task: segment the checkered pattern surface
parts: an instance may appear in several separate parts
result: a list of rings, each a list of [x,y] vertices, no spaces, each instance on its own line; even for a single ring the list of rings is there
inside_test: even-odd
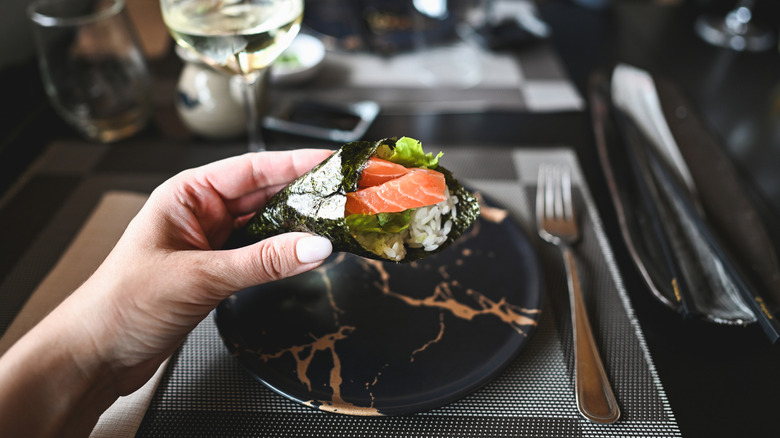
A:
[[[377,54],[358,57],[336,52],[330,53],[326,61],[331,67],[320,72],[314,81],[293,89],[270,90],[269,102],[275,103],[299,99],[312,99],[330,102],[373,100],[381,106],[383,114],[448,113],[466,113],[490,110],[507,110],[537,112],[566,111],[582,111],[585,103],[558,59],[550,54],[555,52],[551,42],[539,42],[512,54],[473,49],[473,44],[460,44],[450,49],[408,54],[388,58]],[[473,74],[463,70],[464,65],[479,78],[474,84],[461,83],[462,79]],[[426,66],[435,70],[436,80],[425,74]],[[469,63],[463,64],[462,59],[468,59]]]

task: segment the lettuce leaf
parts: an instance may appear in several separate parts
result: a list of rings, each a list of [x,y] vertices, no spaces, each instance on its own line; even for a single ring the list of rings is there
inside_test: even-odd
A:
[[[353,214],[346,217],[346,223],[352,233],[361,232],[390,233],[394,234],[402,231],[408,229],[412,210],[410,209],[405,211],[396,213],[381,213],[373,215]]]
[[[395,142],[395,146],[382,145],[377,150],[378,157],[404,166],[408,168],[416,167],[421,168],[435,169],[439,164],[439,159],[444,155],[441,151],[435,156],[431,153],[426,154],[423,150],[421,142],[415,139],[407,137],[402,137]]]

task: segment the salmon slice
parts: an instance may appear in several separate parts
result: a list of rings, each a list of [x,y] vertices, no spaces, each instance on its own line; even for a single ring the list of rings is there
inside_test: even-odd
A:
[[[355,214],[371,214],[401,212],[407,209],[433,205],[446,200],[446,182],[443,174],[433,170],[421,168],[410,168],[404,175],[387,181],[379,185],[366,188],[347,194],[346,215]]]
[[[407,174],[411,170],[401,165],[376,157],[369,158],[367,165],[362,172],[358,187],[363,188],[380,185],[388,181]]]

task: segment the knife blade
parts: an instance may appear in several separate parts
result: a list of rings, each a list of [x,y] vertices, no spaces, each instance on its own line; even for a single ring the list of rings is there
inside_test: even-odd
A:
[[[712,230],[706,219],[699,214],[691,198],[679,183],[659,156],[651,150],[649,154],[653,170],[668,192],[673,199],[679,216],[690,221],[690,227],[697,233],[704,244],[702,254],[707,256],[709,260],[717,262],[712,268],[713,273],[717,274],[723,289],[728,293],[738,293],[753,312],[766,334],[773,343],[780,339],[780,325],[774,315],[768,313],[763,299],[760,294],[756,293],[757,289],[744,274],[733,258],[725,249],[720,239]]]
[[[748,195],[745,185],[718,140],[679,89],[667,80],[657,80],[656,85],[661,107],[673,135],[677,139],[681,154],[686,162],[690,163],[691,177],[698,190],[699,201],[713,234],[722,250],[745,283],[747,290],[746,297],[760,317],[759,321],[772,342],[776,342],[780,336],[780,263],[765,226],[757,210]]]
[[[648,153],[649,144],[638,126],[627,116],[618,110],[613,109],[619,130],[626,146],[628,161],[638,189],[639,196],[649,216],[658,245],[662,252],[663,260],[671,276],[671,284],[674,295],[679,305],[678,311],[685,317],[702,314],[696,304],[696,300],[689,291],[689,280],[696,271],[688,256],[689,248],[683,245],[685,233],[679,223],[675,220],[674,215],[664,198],[652,168],[652,160]]]
[[[780,336],[780,324],[775,316],[778,300],[755,281],[755,273],[747,270],[743,262],[747,260],[751,262],[761,261],[764,268],[777,266],[777,259],[760,224],[753,220],[740,220],[734,211],[747,212],[749,219],[757,216],[746,196],[740,191],[741,185],[727,158],[698,118],[691,117],[685,129],[672,129],[668,123],[670,96],[681,106],[683,98],[669,82],[664,82],[665,103],[661,101],[655,78],[647,72],[631,66],[619,65],[613,72],[612,85],[613,101],[620,112],[641,131],[644,151],[648,157],[652,173],[672,214],[664,222],[677,222],[682,233],[671,241],[687,241],[689,256],[677,254],[685,275],[692,287],[697,306],[717,320],[724,314],[730,322],[732,315],[751,314],[761,325],[771,342],[776,342]],[[749,245],[745,245],[742,233],[750,233],[752,242],[763,232],[764,238],[759,256]],[[719,225],[727,224],[727,241]],[[675,114],[682,114],[678,105]],[[771,278],[777,278],[776,268]]]
[[[647,203],[641,200],[635,177],[625,164],[629,160],[617,127],[611,102],[609,77],[597,71],[591,78],[589,86],[589,98],[593,128],[599,157],[616,214],[621,235],[634,264],[649,290],[656,299],[668,307],[683,314],[688,314],[688,307],[681,304],[683,296],[675,292],[678,275],[670,267],[674,265],[673,261],[666,258],[670,255],[668,250],[663,249],[659,243],[663,239],[655,232],[659,229],[650,225],[654,221],[646,211]]]

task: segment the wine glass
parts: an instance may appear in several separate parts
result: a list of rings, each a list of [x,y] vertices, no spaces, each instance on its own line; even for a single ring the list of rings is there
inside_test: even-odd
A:
[[[249,151],[265,151],[256,90],[256,85],[265,71],[290,44],[300,30],[303,13],[303,0],[160,0],[164,22],[178,44],[198,55],[204,62],[218,70],[241,78],[247,122]]]
[[[724,16],[716,17],[704,15],[698,18],[695,23],[695,29],[698,35],[705,41],[713,45],[732,49],[738,51],[762,51],[773,47],[775,41],[772,31],[753,20],[754,0],[739,0],[733,9]]]
[[[473,36],[470,19],[478,14],[478,10],[487,9],[485,0],[412,0],[409,10],[412,35],[411,47],[422,55],[418,57],[420,63],[414,67],[417,69],[417,79],[426,86],[447,88],[468,89],[477,86],[483,79],[482,60],[478,44]]]

